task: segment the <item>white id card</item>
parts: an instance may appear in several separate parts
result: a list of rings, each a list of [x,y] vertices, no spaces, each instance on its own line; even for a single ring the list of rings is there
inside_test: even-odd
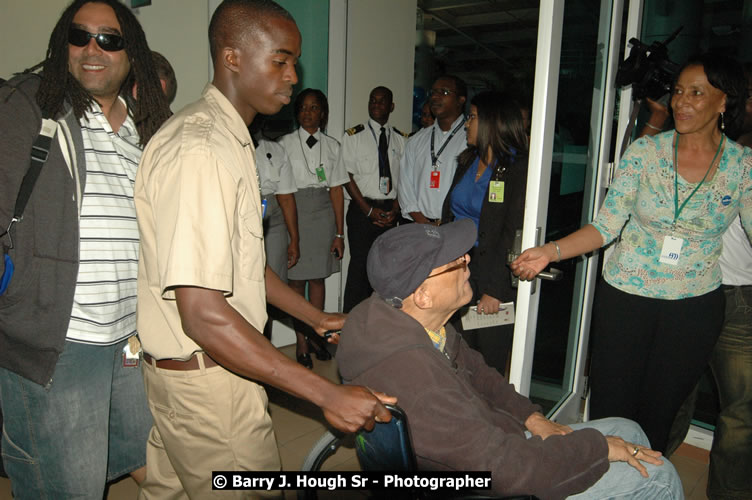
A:
[[[659,261],[671,265],[677,265],[679,260],[684,239],[671,236],[665,236]]]
[[[386,177],[380,177],[379,182],[379,190],[381,194],[388,194],[391,190],[390,182],[390,178],[385,176]]]

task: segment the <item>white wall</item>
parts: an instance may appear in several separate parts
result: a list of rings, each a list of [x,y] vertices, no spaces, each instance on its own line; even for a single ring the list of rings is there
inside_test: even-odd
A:
[[[208,40],[209,8],[207,0],[152,0],[152,5],[134,10],[146,34],[150,48],[161,53],[169,60],[175,71],[178,82],[178,93],[171,107],[175,111],[196,100],[209,79],[209,53]]]
[[[416,13],[417,0],[348,0],[346,93],[345,112],[346,128],[368,120],[367,105],[369,93],[375,86],[383,85],[391,89],[394,95],[395,110],[390,118],[390,122],[400,130],[410,133],[412,106]]]
[[[30,67],[44,59],[51,32],[61,13],[69,3],[67,0],[0,0],[0,50],[2,54],[0,58],[0,77],[8,79],[15,73]]]

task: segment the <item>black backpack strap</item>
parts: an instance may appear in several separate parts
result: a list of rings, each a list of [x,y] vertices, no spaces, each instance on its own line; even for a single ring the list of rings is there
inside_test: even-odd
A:
[[[10,243],[8,248],[13,248],[13,244],[12,237],[10,233],[12,226],[23,218],[23,213],[32,193],[34,186],[49,155],[53,139],[57,129],[57,122],[51,119],[43,118],[39,134],[32,145],[30,166],[22,181],[16,201],[12,218],[7,228],[0,236],[1,238],[7,234]]]

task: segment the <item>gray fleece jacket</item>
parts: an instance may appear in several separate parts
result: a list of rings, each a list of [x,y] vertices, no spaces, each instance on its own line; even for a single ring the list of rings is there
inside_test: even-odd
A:
[[[538,437],[526,439],[524,421],[540,407],[521,395],[494,369],[487,366],[479,353],[471,349],[451,325],[446,325],[447,341],[444,353],[436,349],[422,326],[407,314],[386,304],[376,293],[348,314],[336,357],[344,383],[364,385],[396,397],[408,416],[419,470],[491,471],[493,493],[499,495],[532,494],[543,500],[560,499],[585,490],[599,479],[609,468],[607,441],[601,433],[593,429],[578,430],[565,436],[551,436],[544,441]]]
[[[85,161],[80,127],[71,110],[67,109],[63,116],[57,117],[59,125],[49,156],[36,183],[22,220],[14,226],[12,233],[14,248],[8,251],[16,268],[9,288],[0,298],[0,366],[42,385],[49,384],[64,344],[72,307],[78,270],[79,249],[79,197],[85,182]],[[41,79],[35,75],[22,75],[12,79],[0,88],[0,224],[5,229],[10,221],[22,179],[29,167],[31,147],[39,132],[42,118],[35,97]],[[66,145],[71,167],[66,160],[60,142]]]

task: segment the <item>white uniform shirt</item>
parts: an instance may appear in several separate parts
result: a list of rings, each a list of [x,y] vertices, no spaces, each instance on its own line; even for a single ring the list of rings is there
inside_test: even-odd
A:
[[[406,140],[402,134],[387,124],[385,125],[388,148],[388,153],[392,183],[392,190],[385,195],[379,191],[379,164],[378,143],[382,126],[370,118],[362,130],[351,135],[344,133],[339,161],[347,172],[353,175],[354,180],[363,196],[372,199],[395,199],[397,195],[397,187],[399,183],[400,164]]]
[[[735,221],[730,225],[722,237],[722,242],[723,246],[719,261],[722,273],[722,284],[737,286],[752,285],[752,247],[748,238],[743,228],[739,216]]]
[[[440,129],[437,120],[432,126],[419,131],[407,141],[400,166],[401,181],[398,187],[398,196],[403,216],[412,219],[409,212],[420,212],[429,219],[437,219],[441,217],[443,203],[451,185],[457,164],[457,156],[466,149],[466,133],[463,126],[465,119],[464,115],[460,115],[452,124],[449,130],[445,132]],[[432,168],[431,143],[432,134],[434,138],[434,152],[438,155],[436,166],[439,173],[439,188],[430,188]],[[455,129],[458,129],[439,156],[439,151]]]
[[[288,194],[296,192],[297,188],[291,164],[283,147],[278,143],[264,139],[260,139],[255,150],[257,168],[260,180],[261,192],[264,197],[273,194]]]
[[[350,181],[346,171],[338,165],[338,161],[340,146],[337,140],[317,130],[314,136],[317,140],[313,148],[309,148],[306,142],[310,134],[300,127],[299,129],[280,138],[279,142],[286,152],[291,163],[294,176],[298,190],[311,187],[333,187],[345,184]],[[320,182],[316,170],[320,166],[324,169],[326,181]]]

